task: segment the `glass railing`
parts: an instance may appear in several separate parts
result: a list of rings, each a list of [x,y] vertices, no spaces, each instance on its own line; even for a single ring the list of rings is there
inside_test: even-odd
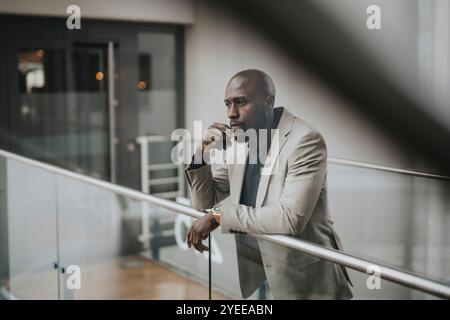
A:
[[[192,218],[147,201],[145,207],[150,216],[152,234],[150,250],[144,252],[137,238],[141,230],[141,213],[145,203],[141,199],[127,195],[128,191],[118,192],[109,184],[103,185],[79,175],[45,165],[39,166],[2,155],[0,157],[0,205],[1,215],[0,244],[0,283],[3,291],[18,299],[208,299],[208,259],[185,247],[182,239],[185,227]]]
[[[335,223],[335,227],[341,238],[347,253],[421,275],[450,285],[450,180],[446,177],[417,172],[405,171],[336,160],[330,160],[328,168],[329,204]],[[382,290],[368,290],[365,284],[366,275],[350,272],[355,282],[354,291],[362,298],[425,298],[424,294],[386,282]]]
[[[0,294],[7,298],[28,299],[208,299],[210,289],[212,299],[242,299],[241,286],[239,276],[235,237],[246,237],[249,241],[249,253],[253,242],[258,244],[266,258],[277,263],[277,286],[271,289],[264,280],[259,287],[247,289],[248,299],[303,298],[297,293],[290,293],[292,278],[305,284],[304,298],[328,298],[313,290],[319,286],[309,272],[307,280],[301,272],[307,267],[316,266],[315,271],[334,270],[346,266],[354,286],[350,289],[356,299],[419,299],[439,297],[450,298],[450,287],[445,282],[449,274],[448,262],[448,181],[432,182],[423,177],[397,176],[393,173],[374,174],[371,170],[330,163],[329,170],[330,205],[335,221],[335,227],[343,241],[345,252],[340,252],[286,236],[254,235],[250,236],[223,234],[218,230],[211,235],[211,256],[207,253],[200,254],[186,246],[186,234],[193,220],[203,215],[191,207],[71,172],[6,152],[0,150]],[[142,217],[144,213],[148,220],[149,236],[148,245],[143,247],[139,237],[142,233]],[[302,266],[281,256],[287,250],[308,257]],[[412,179],[418,179],[416,190],[405,189]],[[380,283],[373,277],[373,266],[380,272]],[[248,263],[258,264],[257,258],[249,258]],[[256,271],[252,276],[261,280],[263,276]],[[269,245],[273,249],[264,251]]]

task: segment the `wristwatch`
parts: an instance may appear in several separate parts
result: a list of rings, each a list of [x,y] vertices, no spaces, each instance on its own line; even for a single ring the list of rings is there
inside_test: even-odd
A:
[[[220,225],[221,221],[222,207],[220,204],[212,209],[213,216],[218,225]]]

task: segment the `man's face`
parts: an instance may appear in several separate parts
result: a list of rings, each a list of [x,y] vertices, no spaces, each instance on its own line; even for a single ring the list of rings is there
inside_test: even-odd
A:
[[[251,128],[256,129],[262,128],[266,126],[266,116],[265,112],[266,108],[265,98],[262,91],[252,79],[235,78],[227,85],[224,102],[227,108],[227,114],[230,121],[230,126],[234,129],[239,129],[246,130]]]

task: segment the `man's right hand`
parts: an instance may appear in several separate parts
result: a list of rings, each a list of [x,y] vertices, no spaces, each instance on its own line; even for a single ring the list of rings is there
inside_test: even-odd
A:
[[[228,125],[216,122],[214,122],[208,129],[204,134],[202,139],[201,150],[197,150],[195,155],[196,159],[201,161],[202,156],[204,160],[206,155],[208,155],[211,150],[215,148],[221,149],[225,147],[226,148],[228,142],[227,139],[229,139],[226,131],[231,129]]]
[[[214,148],[222,149],[220,148],[226,148],[227,142],[227,134],[226,130],[231,128],[225,124],[214,122],[208,129],[205,133],[203,137],[202,148],[203,154],[208,153]]]

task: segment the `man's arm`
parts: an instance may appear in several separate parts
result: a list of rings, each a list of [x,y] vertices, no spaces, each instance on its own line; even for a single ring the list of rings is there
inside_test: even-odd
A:
[[[214,122],[205,133],[202,139],[202,143],[194,155],[191,164],[185,170],[185,174],[191,189],[193,207],[198,210],[209,208],[226,198],[229,194],[228,170],[226,165],[210,165],[205,163],[204,158],[208,158],[211,150],[217,147],[225,148],[227,141],[227,137],[226,130],[230,128],[225,124]]]
[[[198,210],[210,208],[224,199],[229,196],[229,189],[228,170],[226,165],[217,165],[217,168],[212,169],[212,165],[205,164],[192,170],[189,166],[185,171],[186,176],[191,189],[193,207]]]
[[[319,133],[313,132],[302,137],[294,150],[288,158],[288,170],[282,193],[278,204],[256,208],[230,203],[225,200],[222,204],[221,227],[223,232],[234,232],[295,235],[301,233],[309,220],[320,194],[326,172],[327,151],[323,138]]]
[[[215,170],[211,170],[211,165],[204,164],[195,166],[192,163],[185,171],[187,179],[191,188],[193,207],[198,210],[209,208],[229,196],[229,188],[228,171],[225,165],[219,167]],[[189,248],[193,245],[198,251],[202,252],[210,249],[202,244],[202,240],[206,239],[210,232],[217,228],[219,224],[215,220],[212,213],[206,213],[203,217],[194,222],[189,231],[187,237],[187,244]]]

